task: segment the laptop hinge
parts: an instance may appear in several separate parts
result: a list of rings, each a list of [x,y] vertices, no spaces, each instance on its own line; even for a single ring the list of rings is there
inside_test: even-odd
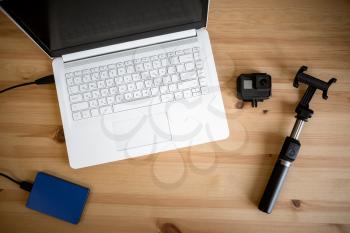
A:
[[[62,56],[63,62],[70,62],[74,61],[93,57],[122,51],[143,47],[151,45],[173,41],[187,38],[192,37],[196,37],[197,33],[195,29],[194,29],[173,33],[142,39],[113,45],[87,50],[82,51],[68,54]]]

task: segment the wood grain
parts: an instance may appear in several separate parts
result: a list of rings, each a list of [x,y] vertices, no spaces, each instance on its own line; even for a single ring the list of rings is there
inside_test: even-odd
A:
[[[350,232],[350,25],[350,2],[346,0],[234,0],[212,0],[208,29],[210,34],[229,124],[231,136],[224,141],[78,170],[71,169],[68,164],[56,94],[54,86],[28,86],[0,95],[0,169],[20,179],[33,179],[37,171],[46,171],[91,187],[92,191],[83,219],[78,226],[73,226],[25,208],[27,194],[5,179],[0,179],[0,231],[5,233],[20,232],[145,232],[159,232],[159,226],[164,223],[173,223],[185,233],[254,232],[306,232]],[[319,94],[314,98],[311,105],[316,114],[303,130],[301,138],[302,146],[301,152],[288,177],[273,215],[266,215],[258,211],[256,207],[284,138],[289,134],[294,121],[294,109],[303,92],[292,87],[293,76],[300,65],[308,65],[312,74],[325,80],[335,76],[339,80],[330,91],[328,101],[324,101]],[[1,13],[0,15],[0,89],[52,73],[50,59]],[[241,72],[267,72],[273,76],[273,97],[254,110],[247,104],[242,105],[235,97],[235,79]]]

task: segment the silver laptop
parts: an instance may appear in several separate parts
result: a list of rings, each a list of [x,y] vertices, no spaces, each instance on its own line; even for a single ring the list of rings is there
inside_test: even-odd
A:
[[[65,0],[4,0],[0,2],[3,11],[35,42],[53,59],[53,67],[60,110],[64,129],[70,166],[74,168],[80,168],[201,144],[224,139],[229,136],[229,132],[214,61],[208,34],[206,29],[209,4],[209,0],[98,0],[71,1]]]

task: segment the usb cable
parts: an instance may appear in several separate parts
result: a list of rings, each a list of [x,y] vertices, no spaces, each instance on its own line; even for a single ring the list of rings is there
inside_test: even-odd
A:
[[[29,82],[20,84],[4,89],[0,91],[0,93],[3,93],[9,90],[14,89],[18,87],[20,87],[34,84],[39,85],[49,84],[54,83],[54,77],[53,75],[50,75],[43,77],[36,80],[32,82]]]
[[[6,178],[19,185],[21,189],[22,189],[26,191],[31,192],[33,184],[31,182],[23,181],[18,181],[7,175],[3,173],[0,173],[0,176],[2,176]]]

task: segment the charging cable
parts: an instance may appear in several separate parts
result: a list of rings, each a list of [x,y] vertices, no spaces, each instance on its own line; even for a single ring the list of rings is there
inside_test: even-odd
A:
[[[54,77],[53,75],[50,75],[43,77],[36,80],[32,82],[29,82],[20,84],[4,89],[0,91],[0,93],[3,93],[9,90],[24,86],[31,85],[35,84],[38,85],[50,84],[56,82],[54,81]]]
[[[3,173],[0,173],[0,176],[4,177],[13,182],[19,185],[21,189],[25,190],[26,191],[31,192],[33,184],[33,183],[25,181],[18,181],[11,177]]]

